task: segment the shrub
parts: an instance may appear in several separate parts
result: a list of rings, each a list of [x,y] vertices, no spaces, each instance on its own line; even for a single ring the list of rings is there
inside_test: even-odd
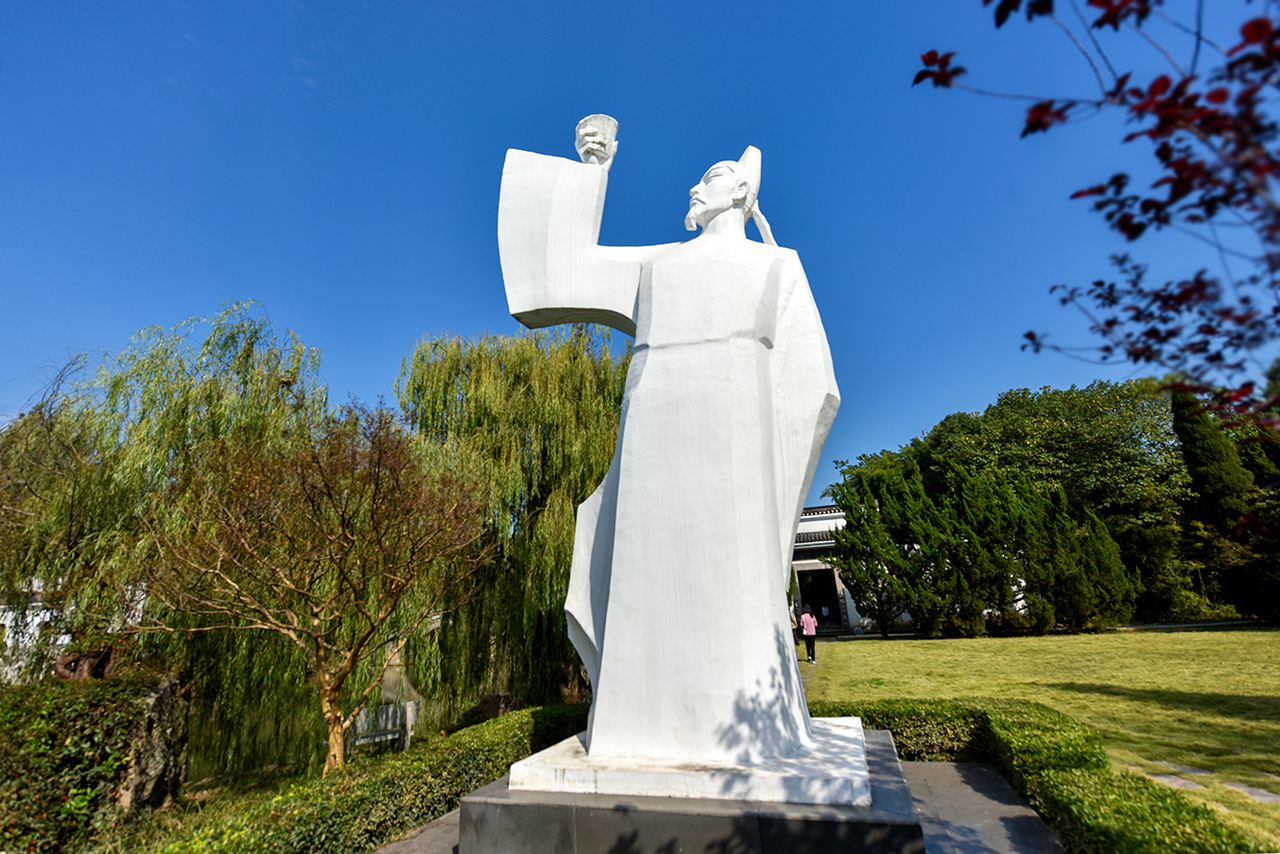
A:
[[[116,814],[111,797],[125,775],[131,738],[142,719],[143,709],[139,700],[153,691],[160,679],[154,674],[136,673],[101,681],[41,682],[0,688],[0,851],[59,852],[90,834],[94,826],[109,823]]]
[[[1192,803],[1170,788],[1133,773],[1116,774],[1091,770],[1047,771],[1037,782],[1036,807],[1072,852],[1083,854],[1146,854],[1150,852],[1185,852],[1191,854],[1264,850],[1221,822],[1211,810]]]
[[[471,728],[415,745],[408,751],[380,761],[356,762],[321,779],[312,779],[289,786],[276,798],[186,838],[174,841],[158,849],[165,854],[231,854],[235,852],[270,852],[274,854],[363,851],[388,842],[455,808],[464,795],[506,774],[511,763],[585,729],[587,704],[518,710]]]
[[[891,730],[901,758],[920,761],[988,761],[995,764],[1017,791],[1047,822],[1071,854],[1207,854],[1211,852],[1247,852],[1259,850],[1256,843],[1221,822],[1211,810],[1193,803],[1178,793],[1138,775],[1112,773],[1099,734],[1087,726],[1036,702],[975,699],[960,701],[898,700],[857,703],[814,702],[809,707],[815,716],[861,716],[866,727]]]
[[[1099,735],[1090,728],[1043,705],[1023,701],[978,699],[961,701],[898,700],[852,704],[815,701],[810,707],[814,716],[861,716],[866,727],[892,730],[901,758],[915,760],[993,762],[1029,803],[1038,810],[1072,854],[1126,854],[1238,852],[1257,850],[1256,845],[1222,823],[1210,810],[1193,804],[1176,792],[1136,775],[1111,773]],[[406,753],[381,761],[360,762],[329,777],[295,784],[273,799],[160,849],[167,854],[206,854],[238,852],[360,852],[390,841],[456,807],[463,795],[507,773],[510,763],[584,729],[586,722],[586,704],[521,710],[420,744]]]
[[[937,700],[926,705],[914,700],[890,700],[852,706],[847,703],[816,701],[809,704],[811,714],[816,717],[860,716],[866,729],[883,729],[892,731],[900,758],[917,761],[980,761],[991,752],[981,740],[984,733],[981,712],[969,704]]]

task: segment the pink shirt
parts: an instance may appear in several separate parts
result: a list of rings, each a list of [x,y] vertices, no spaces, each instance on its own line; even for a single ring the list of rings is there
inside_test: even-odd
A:
[[[803,635],[816,635],[817,620],[811,613],[806,613],[801,616],[800,621],[802,628]]]

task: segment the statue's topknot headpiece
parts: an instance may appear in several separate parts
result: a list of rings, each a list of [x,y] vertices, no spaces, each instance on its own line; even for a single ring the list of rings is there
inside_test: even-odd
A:
[[[748,146],[737,163],[739,175],[748,183],[748,193],[744,203],[744,212],[747,217],[751,216],[755,208],[761,181],[761,151],[753,146]]]
[[[743,205],[744,219],[754,219],[765,243],[772,245],[777,245],[772,235],[770,226],[758,206],[758,196],[761,179],[761,151],[753,146],[748,146],[736,165],[736,171],[748,184],[748,192]]]

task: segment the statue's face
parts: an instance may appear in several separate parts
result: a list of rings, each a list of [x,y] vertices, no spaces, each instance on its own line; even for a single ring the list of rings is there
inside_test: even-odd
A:
[[[740,177],[728,162],[716,163],[709,169],[700,182],[690,190],[689,212],[686,218],[686,226],[688,230],[694,230],[699,226],[705,228],[716,216],[742,203],[747,194],[746,182]]]

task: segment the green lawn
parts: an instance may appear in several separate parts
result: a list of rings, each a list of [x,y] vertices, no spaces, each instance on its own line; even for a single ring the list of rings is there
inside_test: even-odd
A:
[[[1262,804],[1223,784],[1240,783],[1280,794],[1280,630],[1117,632],[1107,634],[1008,639],[855,641],[820,643],[816,667],[801,661],[802,671],[813,668],[808,698],[844,701],[893,698],[1013,697],[1037,700],[1100,730],[1115,770],[1138,768],[1149,773],[1174,773],[1157,760],[1213,771],[1211,776],[1189,776],[1206,787],[1186,794],[1225,810],[1229,820],[1280,839],[1280,804]]]

